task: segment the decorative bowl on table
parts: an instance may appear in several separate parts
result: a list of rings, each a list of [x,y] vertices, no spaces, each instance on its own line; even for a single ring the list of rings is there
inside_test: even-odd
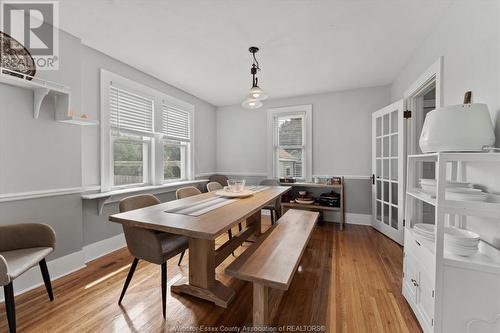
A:
[[[298,196],[295,200],[296,203],[301,204],[313,204],[315,201],[313,197],[306,192],[308,191],[299,191],[299,198]]]

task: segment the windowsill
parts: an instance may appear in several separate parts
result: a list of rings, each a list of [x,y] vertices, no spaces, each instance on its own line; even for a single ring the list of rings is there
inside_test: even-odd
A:
[[[105,192],[89,193],[83,193],[81,196],[83,200],[96,200],[97,206],[97,214],[101,216],[104,205],[120,201],[129,194],[136,193],[146,193],[155,194],[171,192],[176,190],[181,187],[192,185],[207,183],[209,179],[199,179],[197,180],[189,180],[169,182],[159,185],[151,185],[117,189]]]

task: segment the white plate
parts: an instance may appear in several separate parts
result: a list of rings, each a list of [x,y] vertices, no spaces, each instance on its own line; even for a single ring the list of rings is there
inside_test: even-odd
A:
[[[461,256],[470,256],[475,254],[478,250],[477,248],[473,249],[471,249],[460,247],[451,247],[447,245],[445,245],[445,250],[449,252],[450,253]]]
[[[419,232],[421,232],[427,234],[434,234],[434,225],[432,224],[419,223],[414,225],[414,229]]]
[[[486,201],[488,197],[487,194],[483,193],[474,194],[466,193],[457,193],[447,192],[446,195],[446,200],[463,201]]]
[[[447,187],[446,190],[446,192],[451,193],[457,193],[476,194],[480,194],[485,193],[480,189],[471,188],[465,187]]]
[[[479,241],[480,237],[478,234],[468,230],[456,228],[448,227],[445,230],[446,235],[450,237],[451,238],[463,240],[475,240]]]
[[[216,195],[219,196],[233,198],[237,198],[248,197],[254,195],[255,192],[250,190],[245,190],[238,192],[233,192],[226,190],[220,190],[215,192]]]

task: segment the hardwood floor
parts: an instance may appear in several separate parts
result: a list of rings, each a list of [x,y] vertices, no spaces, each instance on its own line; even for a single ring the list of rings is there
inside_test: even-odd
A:
[[[337,226],[329,224],[316,227],[288,292],[270,291],[271,322],[276,326],[289,325],[323,325],[326,332],[421,332],[419,325],[401,293],[402,257],[401,247],[370,227],[349,225],[341,232]],[[251,324],[252,302],[252,284],[225,277],[222,269],[233,260],[231,256],[218,268],[218,279],[236,290],[236,297],[228,308],[224,309],[190,296],[180,296],[169,292],[167,299],[167,320],[163,319],[161,311],[160,278],[160,266],[140,261],[121,307],[117,304],[120,293],[132,260],[125,248],[89,263],[86,268],[53,282],[55,301],[49,302],[44,286],[16,297],[18,332],[184,332],[214,326],[221,332],[220,327],[240,327]],[[177,266],[177,256],[168,262],[168,288],[187,272],[187,254],[181,266]],[[4,305],[0,304],[0,332],[8,332]],[[243,247],[236,250],[236,255],[242,251]],[[284,332],[293,330],[284,326]],[[267,218],[262,225],[270,224]],[[217,243],[224,243],[222,237]]]

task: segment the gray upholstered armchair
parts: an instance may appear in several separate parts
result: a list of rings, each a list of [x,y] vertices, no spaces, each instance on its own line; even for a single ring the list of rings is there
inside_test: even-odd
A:
[[[4,225],[0,226],[0,286],[4,286],[5,299],[5,303],[10,333],[16,332],[15,305],[13,287],[13,280],[34,266],[38,264],[40,267],[42,275],[50,300],[53,300],[52,288],[50,278],[45,259],[55,249],[55,234],[53,230],[50,226],[43,224],[28,223],[20,224]]]

